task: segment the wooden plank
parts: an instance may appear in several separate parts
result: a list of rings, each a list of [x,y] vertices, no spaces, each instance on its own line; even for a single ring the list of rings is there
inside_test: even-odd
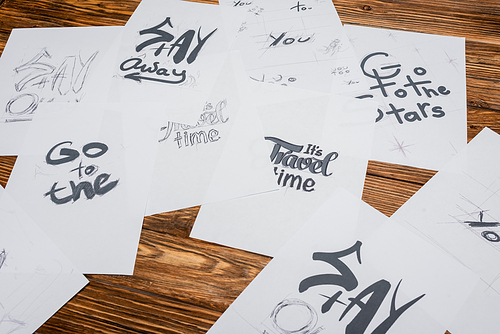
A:
[[[1,186],[5,187],[9,178],[17,157],[13,156],[4,156],[0,157],[0,182]]]
[[[376,209],[389,217],[402,205],[417,191],[421,188],[421,185],[415,182],[402,181],[395,179],[386,179],[388,178],[368,174],[365,180],[364,189],[362,197],[363,201],[364,201]]]
[[[143,224],[143,229],[164,233],[181,237],[188,237],[191,231],[194,221],[199,210],[200,206],[189,208],[176,211],[158,214],[146,217]]]
[[[480,5],[466,0],[448,1],[410,0],[406,1],[358,0],[333,0],[340,18],[344,24],[354,24],[385,28],[463,37],[476,41],[482,41],[490,43],[500,44],[499,33],[499,6],[496,0],[487,0]]]
[[[500,112],[496,111],[486,110],[482,108],[474,107],[469,107],[468,110],[467,120],[468,128],[468,142],[479,133],[484,127],[488,127],[496,132],[500,134]]]

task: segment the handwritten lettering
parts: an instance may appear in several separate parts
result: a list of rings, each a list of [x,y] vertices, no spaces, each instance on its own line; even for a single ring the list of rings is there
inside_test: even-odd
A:
[[[307,7],[306,5],[302,4],[301,5],[299,1],[297,1],[297,5],[290,8],[290,10],[295,10],[296,8],[297,12],[308,10],[310,10],[313,8],[311,7]]]
[[[275,143],[273,150],[270,156],[271,160],[274,164],[281,164],[285,167],[302,170],[308,169],[313,174],[321,174],[324,176],[329,176],[333,174],[328,172],[328,167],[331,162],[337,159],[339,153],[335,152],[332,152],[328,154],[321,160],[314,157],[310,157],[306,158],[297,156],[296,154],[292,154],[293,152],[298,153],[302,152],[303,146],[295,145],[274,137],[265,137],[265,139]],[[282,152],[280,151],[281,147],[288,151]]]
[[[101,173],[95,178],[93,182],[83,181],[76,183],[70,179],[69,184],[71,188],[71,193],[64,197],[59,197],[59,193],[68,187],[57,187],[59,182],[55,182],[49,191],[44,194],[44,197],[49,197],[52,202],[59,205],[67,203],[71,201],[76,202],[81,196],[82,190],[87,199],[92,199],[97,195],[101,196],[109,192],[117,186],[119,180],[108,182],[111,175],[106,173]],[[48,165],[54,166],[58,166],[73,162],[80,157],[80,152],[70,147],[74,144],[70,141],[63,141],[53,146],[46,155],[45,160]],[[106,144],[99,142],[90,142],[82,147],[82,154],[87,158],[92,159],[96,159],[107,153],[109,148]],[[95,175],[99,167],[93,164],[84,165],[81,160],[77,168],[70,169],[70,173],[77,171],[79,180],[85,176],[89,177]]]
[[[346,307],[340,316],[339,321],[342,321],[356,306],[358,310],[356,314],[345,327],[345,334],[362,334],[364,333],[379,310],[384,300],[391,288],[391,283],[383,278],[366,287],[353,298],[348,298],[349,302],[348,305],[339,299],[342,295],[344,291],[339,290],[331,296],[323,295],[327,300],[322,306],[322,313],[328,313],[334,304],[340,304]],[[329,273],[313,275],[302,280],[299,284],[298,289],[299,293],[304,293],[311,288],[325,285],[338,286],[342,288],[348,292],[353,291],[358,287],[358,281],[354,273],[341,259],[352,254],[356,254],[357,261],[361,265],[361,241],[357,241],[354,245],[347,249],[335,252],[317,252],[313,253],[312,259],[316,261],[321,261],[330,264],[340,274],[334,273]],[[384,320],[374,329],[372,333],[381,334],[385,334],[403,313],[425,296],[425,293],[411,300],[400,307],[396,309],[396,297],[401,283],[400,279],[393,293],[388,317]]]
[[[309,172],[314,175],[320,174],[326,177],[330,176],[334,173],[329,171],[329,167],[330,163],[338,158],[338,152],[330,152],[321,159],[315,158],[323,156],[323,152],[318,145],[308,144],[306,150],[302,152],[304,146],[296,145],[275,137],[265,137],[265,139],[275,143],[272,151],[270,155],[270,159],[273,164],[292,169]],[[311,192],[315,190],[316,181],[311,177],[305,179],[300,175],[286,172],[283,168],[278,173],[278,167],[275,165],[274,170],[275,175],[278,176],[277,183],[284,187],[286,186],[307,192]],[[308,156],[299,156],[299,154],[306,155]]]
[[[227,100],[220,100],[214,107],[211,103],[206,103],[203,112],[200,116],[199,119],[195,125],[190,125],[173,122],[168,121],[167,125],[160,128],[160,132],[164,132],[163,136],[158,142],[164,142],[175,132],[177,136],[173,139],[177,144],[179,148],[186,147],[201,143],[212,143],[217,141],[220,139],[219,135],[219,131],[215,129],[211,129],[207,132],[203,131],[193,132],[189,132],[189,130],[202,127],[211,126],[218,124],[226,123],[229,119],[229,117],[225,116],[223,112],[227,106]],[[182,135],[180,130],[184,130]]]
[[[314,36],[312,35],[307,37],[299,36],[289,37],[285,38],[286,33],[288,32],[282,32],[278,37],[274,37],[272,33],[268,36],[272,39],[272,43],[269,46],[269,48],[277,46],[281,43],[281,44],[286,45],[290,45],[294,43],[296,41],[299,43],[304,43],[309,41],[313,41],[310,39]]]
[[[160,28],[166,27],[175,28],[170,17],[166,17],[164,21],[155,26],[139,31],[139,35],[154,36],[136,46],[135,51],[140,52],[149,47],[155,46],[153,55],[156,57],[160,56],[164,50],[168,50],[166,57],[170,57],[175,65],[179,64],[185,60],[188,65],[193,63],[197,58],[200,52],[209,39],[218,29],[216,28],[203,37],[201,34],[202,27],[199,27],[197,31],[190,29],[186,31],[177,38],[172,34]],[[142,58],[133,57],[122,62],[119,67],[122,72],[134,71],[136,72],[124,74],[124,78],[140,82],[144,80],[167,84],[180,84],[186,81],[187,75],[185,69],[181,70],[176,68],[168,69],[160,66],[161,61],[155,61],[150,65],[146,64]],[[174,76],[167,79],[170,76]]]
[[[14,83],[15,90],[21,94],[13,96],[7,103],[5,107],[5,112],[2,117],[3,122],[13,122],[30,121],[39,105],[42,101],[46,102],[59,101],[74,101],[79,102],[82,96],[82,90],[91,67],[98,54],[96,50],[85,62],[80,55],[66,56],[59,65],[53,63],[53,56],[44,48],[28,61],[22,64],[14,69],[15,75],[20,77],[18,81]]]
[[[156,82],[178,84],[184,82],[186,79],[186,70],[182,70],[181,73],[177,73],[177,69],[173,69],[171,73],[166,69],[158,66],[159,62],[154,62],[152,66],[147,65],[142,63],[142,59],[138,58],[133,58],[126,60],[119,66],[122,71],[137,70],[141,71],[127,74],[123,77],[136,81],[141,82],[141,80],[155,81]],[[161,78],[154,78],[146,76],[141,76],[140,73],[151,73],[156,75],[160,77],[167,77],[171,75],[178,78],[173,80],[169,80]]]
[[[379,69],[372,67],[369,71],[367,64],[372,59],[378,60],[379,57],[389,57],[389,54],[384,52],[375,52],[368,55],[362,60],[360,65],[363,73],[367,77],[376,81],[376,85],[370,87],[370,90],[379,90],[383,97],[387,97],[391,94],[398,99],[403,99],[407,97],[411,94],[428,99],[439,96],[445,96],[451,94],[451,91],[444,86],[429,86],[433,82],[430,80],[417,80],[411,75],[418,77],[422,77],[427,74],[427,70],[422,67],[414,67],[412,75],[409,74],[404,77],[407,80],[398,88],[396,81],[389,79],[394,79],[402,73],[401,64],[393,64],[381,66]],[[392,115],[399,124],[410,123],[423,120],[431,116],[435,118],[442,118],[446,114],[441,105],[432,105],[428,102],[419,102],[414,110],[407,111],[405,108],[397,107],[392,103],[388,103],[391,110],[385,111],[378,109],[378,115],[375,121],[378,122],[386,115]],[[372,98],[374,95],[368,94],[366,95],[358,96],[358,98]]]

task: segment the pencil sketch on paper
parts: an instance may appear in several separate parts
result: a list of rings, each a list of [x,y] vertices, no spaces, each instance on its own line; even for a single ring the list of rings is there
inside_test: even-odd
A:
[[[55,101],[60,102],[80,102],[84,94],[83,88],[88,77],[90,69],[98,54],[98,51],[93,52],[87,57],[83,57],[80,51],[77,55],[72,55],[64,56],[60,62],[55,55],[51,54],[45,47],[34,56],[27,61],[13,69],[15,81],[14,88],[16,92],[7,103],[1,121],[4,122],[13,122],[30,121],[40,103],[44,102],[47,103]]]
[[[160,130],[161,138],[157,141],[161,143],[166,142],[174,133],[175,137],[173,139],[179,149],[187,147],[191,147],[200,144],[207,144],[216,142],[220,140],[220,131],[213,126],[226,123],[229,121],[229,117],[226,115],[227,99],[223,99],[216,103],[215,106],[209,102],[206,103],[200,116],[196,124],[192,125],[184,124],[168,121],[166,125],[161,127]],[[207,127],[211,127],[210,129],[200,130],[198,129]]]
[[[73,143],[70,141],[63,141],[53,146],[47,153],[45,157],[45,161],[48,166],[57,166],[64,165],[74,180],[69,180],[71,191],[65,191],[66,187],[58,187],[59,181],[54,182],[50,190],[43,194],[44,197],[48,197],[53,203],[59,205],[71,202],[75,202],[80,199],[82,190],[88,200],[92,199],[97,195],[102,196],[114,189],[119,184],[119,178],[110,182],[111,174],[107,173],[101,173],[95,177],[93,183],[91,178],[96,174],[99,169],[98,165],[92,163],[95,159],[99,158],[107,153],[109,149],[107,145],[101,142],[91,142],[84,145],[80,152],[72,147]],[[69,168],[67,165],[76,161],[78,164],[71,164]],[[60,191],[67,195],[60,195]],[[88,161],[84,163],[84,159]]]
[[[179,32],[180,28],[174,25],[177,21],[168,16],[162,22],[149,28],[138,31],[138,36],[145,36],[149,38],[142,41],[135,47],[135,52],[141,55],[136,55],[122,61],[119,67],[124,79],[129,79],[140,83],[144,81],[166,84],[179,85],[185,83],[189,77],[188,86],[192,86],[196,84],[194,75],[188,73],[188,65],[193,63],[197,58],[200,52],[211,36],[217,32],[218,28],[216,28],[202,36],[202,26],[197,29],[189,29],[176,36],[168,31]],[[166,54],[164,58],[157,58],[165,51]],[[166,66],[172,61],[174,66]],[[153,56],[153,60],[149,59]]]
[[[293,76],[285,76],[281,74],[277,74],[273,76],[267,76],[266,78],[266,74],[263,73],[261,77],[259,78],[253,77],[255,76],[250,76],[250,80],[251,79],[258,82],[263,82],[277,84],[285,86],[289,86],[297,81],[297,78]]]
[[[358,277],[348,263],[362,265],[361,256],[362,242],[358,240],[349,248],[333,252],[314,252],[311,260],[326,263],[332,267],[332,272],[314,274],[301,280],[296,291],[291,293],[277,304],[266,319],[262,321],[261,325],[266,328],[262,333],[275,334],[295,333],[312,334],[317,334],[323,331],[331,332],[336,329],[345,328],[345,333],[365,333],[370,326],[375,328],[372,333],[385,334],[403,314],[410,310],[418,301],[425,297],[425,293],[403,303],[398,295],[402,282],[401,278],[394,288],[388,280],[382,278],[366,287],[360,287]],[[379,312],[387,312],[387,317],[375,326],[372,321]],[[319,316],[328,313],[328,319],[332,319],[334,313],[339,313],[338,324]],[[317,306],[322,310],[320,315],[313,306],[318,304],[318,295],[325,298],[323,304]],[[390,305],[382,306],[391,291]],[[347,262],[346,257],[353,257],[354,261]],[[343,294],[354,294],[354,297],[347,297]],[[339,290],[332,294],[332,289]]]
[[[0,333],[12,333],[17,332],[17,331],[22,329],[27,326],[27,323],[17,319],[13,318],[10,314],[11,313],[6,313],[1,315],[0,322]],[[4,308],[2,304],[0,304],[1,310],[2,308],[2,314]]]
[[[485,242],[495,247],[500,252],[500,221],[492,216],[489,210],[482,207],[484,206],[475,204],[472,200],[461,194],[460,197],[465,204],[456,206],[463,213],[456,215],[449,215],[457,222],[465,227],[475,235]]]
[[[276,305],[267,319],[263,322],[263,326],[269,327],[261,333],[266,334],[276,333],[283,334],[293,333],[312,334],[317,334],[324,330],[323,326],[317,327],[318,315],[313,306],[302,300],[297,298],[292,298],[288,299],[285,299]]]
[[[337,38],[332,41],[327,45],[322,47],[320,50],[321,53],[326,54],[332,56],[336,54],[341,51],[342,45],[342,44],[341,40]]]
[[[400,153],[406,158],[408,153],[412,153],[411,152],[408,148],[414,144],[405,144],[405,142],[403,141],[398,140],[395,136],[392,137],[394,138],[393,147],[389,150],[392,151],[396,151]]]
[[[1,269],[5,262],[7,255],[7,254],[5,249],[2,249],[1,253],[0,251],[0,269]]]

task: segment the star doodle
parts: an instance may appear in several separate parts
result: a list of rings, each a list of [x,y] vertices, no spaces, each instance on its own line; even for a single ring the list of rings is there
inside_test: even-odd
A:
[[[389,150],[392,151],[398,151],[403,154],[403,155],[406,159],[406,153],[412,153],[407,149],[410,145],[411,146],[414,144],[409,144],[405,145],[404,142],[404,141],[399,142],[399,141],[394,135],[393,137],[395,141],[394,145],[392,149]]]

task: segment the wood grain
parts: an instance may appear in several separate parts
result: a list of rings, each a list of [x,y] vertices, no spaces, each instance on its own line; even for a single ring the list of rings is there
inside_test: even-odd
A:
[[[86,275],[91,282],[76,296],[39,329],[40,333],[205,333],[223,312],[271,259],[267,257],[188,238],[199,207],[145,217],[138,252],[134,276]],[[467,132],[469,141],[486,125],[500,134],[500,3],[496,0],[471,1],[464,0],[333,0],[342,23],[428,33],[466,37],[467,98],[468,112]],[[124,25],[139,3],[139,0],[37,0],[33,1],[11,0],[0,0],[0,53],[2,53],[12,28]],[[434,171],[369,161],[363,196],[365,201],[389,217],[434,175]],[[0,157],[0,184],[5,187],[16,157]],[[203,1],[213,4],[217,1]]]

